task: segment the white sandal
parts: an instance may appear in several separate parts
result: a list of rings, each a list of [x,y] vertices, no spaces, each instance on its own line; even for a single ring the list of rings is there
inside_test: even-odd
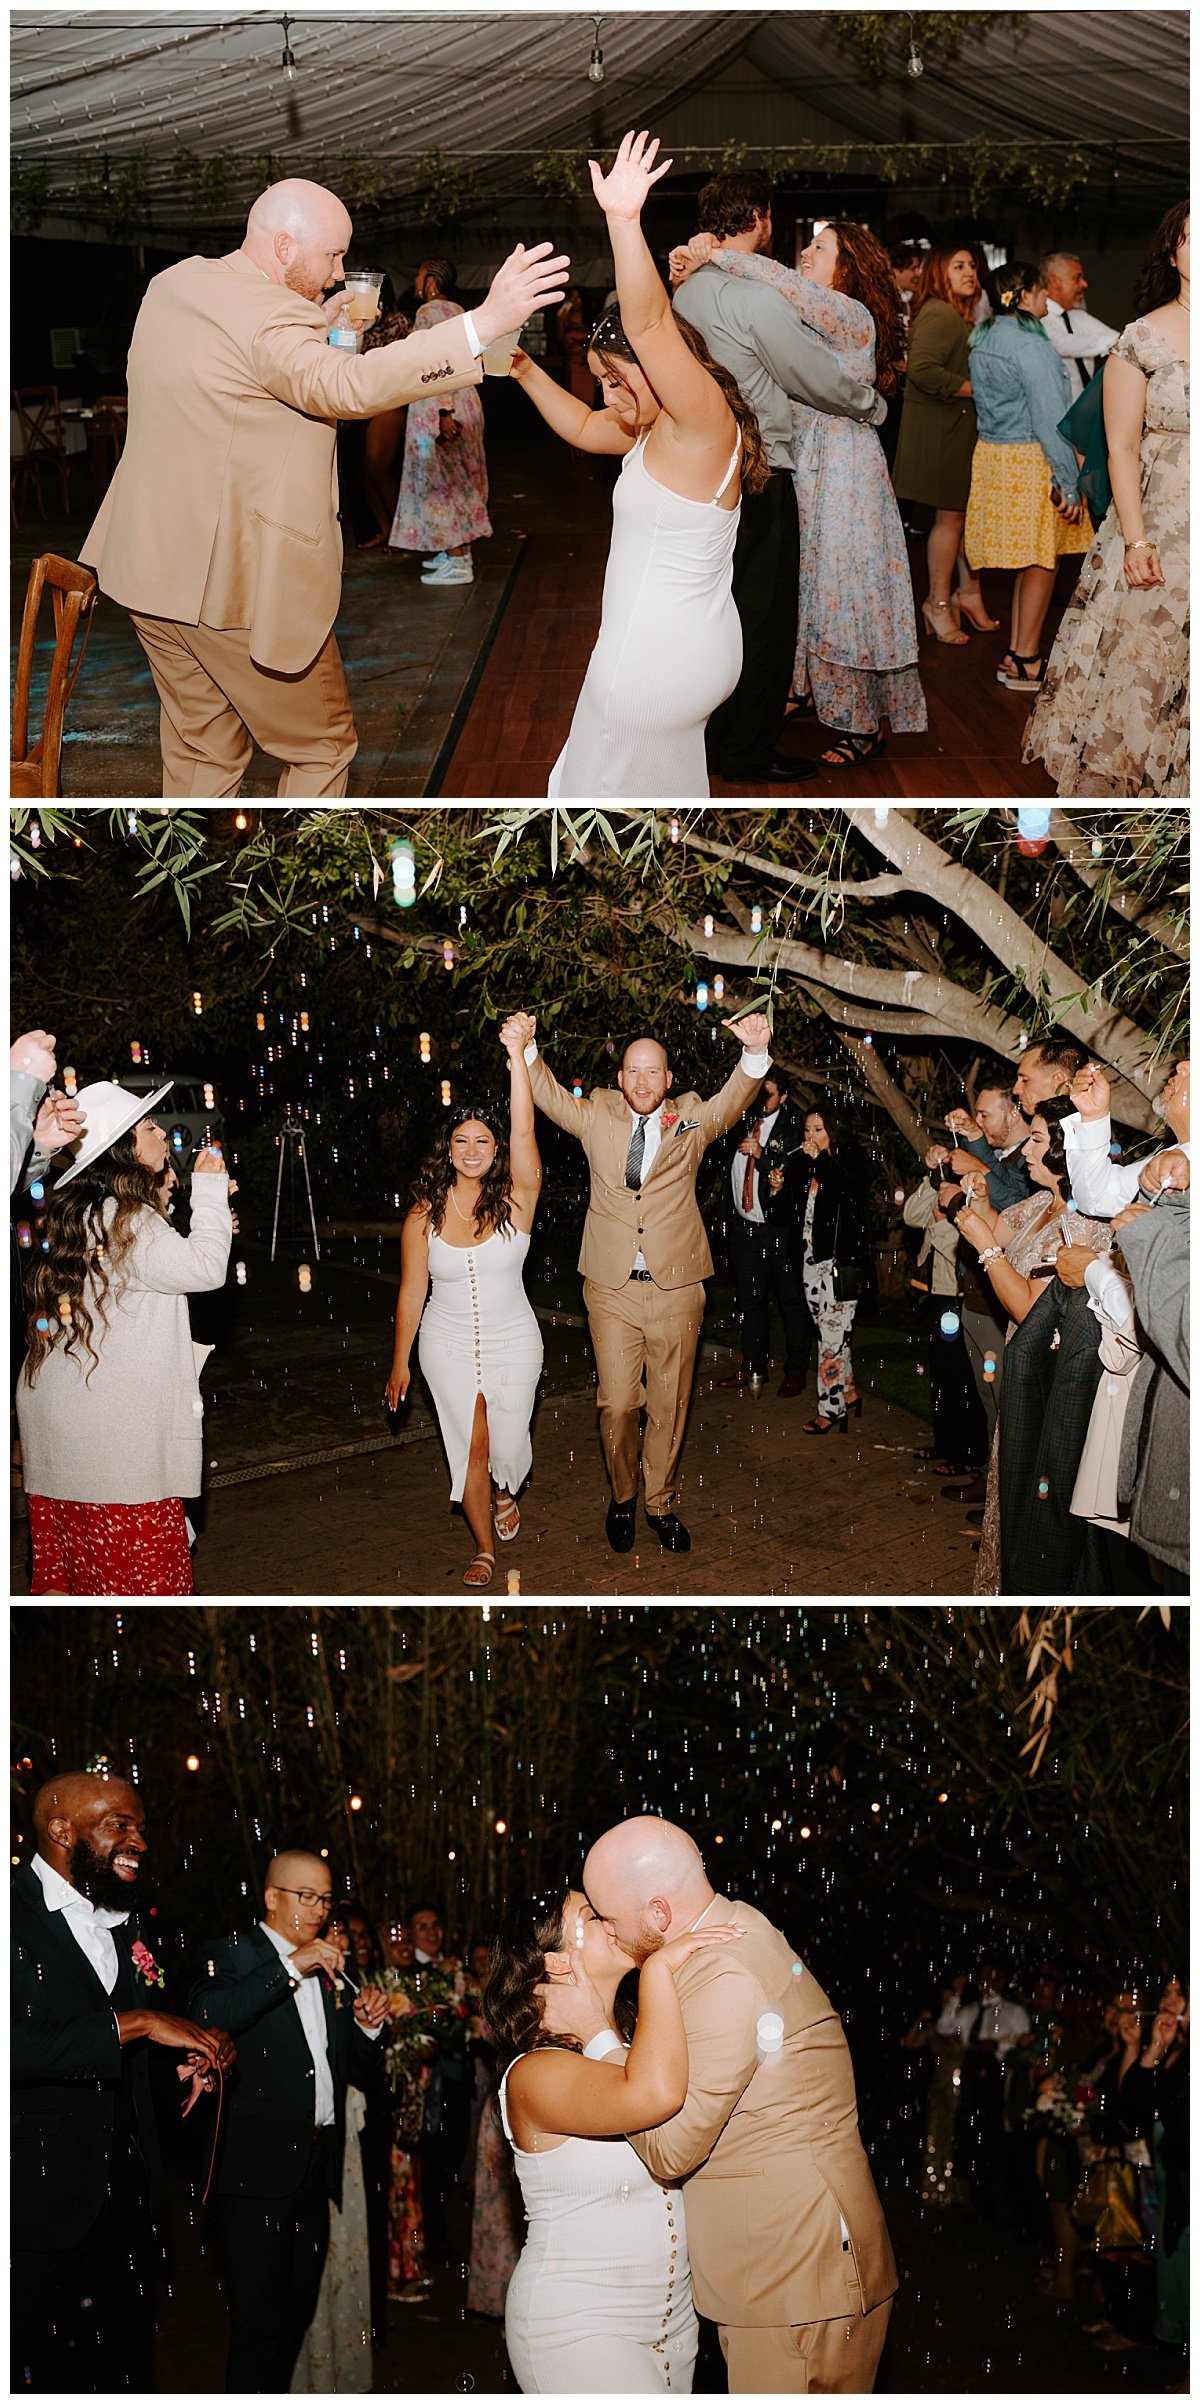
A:
[[[495,1571],[496,1555],[482,1549],[477,1551],[463,1578],[464,1587],[480,1590],[484,1589],[490,1585]],[[486,1570],[484,1575],[475,1574],[481,1569]]]
[[[503,1506],[494,1506],[493,1521],[496,1535],[500,1543],[509,1543],[514,1541],[520,1530],[520,1512],[515,1498],[510,1496]],[[503,1524],[501,1518],[501,1508],[504,1514]]]

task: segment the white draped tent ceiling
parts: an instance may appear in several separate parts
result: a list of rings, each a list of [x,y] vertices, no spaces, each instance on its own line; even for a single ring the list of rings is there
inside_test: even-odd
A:
[[[907,14],[896,11],[886,71],[873,79],[829,12],[780,9],[606,13],[600,24],[604,82],[587,79],[596,32],[591,13],[536,11],[292,11],[293,83],[284,76],[281,14],[125,9],[11,13],[13,221],[28,231],[121,230],[128,239],[213,238],[238,224],[253,189],[281,174],[342,170],[379,225],[455,224],[461,253],[478,250],[480,272],[498,253],[514,204],[525,206],[532,231],[568,222],[572,210],[534,170],[545,155],[611,146],[630,122],[650,125],[689,177],[711,171],[734,144],[770,167],[770,153],[841,144],[934,145],[931,155],[894,175],[891,208],[920,195],[942,213],[963,201],[965,147],[986,137],[1006,149],[1019,140],[1047,162],[1086,148],[1091,168],[1076,205],[1091,214],[1152,216],[1187,187],[1188,23],[1186,11],[978,11],[978,31],[949,59],[928,46],[920,79],[905,73]],[[845,161],[837,189],[878,190],[878,164],[867,156]],[[466,201],[454,206],[454,183],[466,171],[473,180]],[[812,192],[812,175],[800,165],[785,180]],[[585,194],[578,223],[590,227],[593,205]],[[838,174],[827,154],[816,173]]]

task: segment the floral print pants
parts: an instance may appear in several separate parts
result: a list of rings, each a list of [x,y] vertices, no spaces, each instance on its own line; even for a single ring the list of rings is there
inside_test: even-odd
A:
[[[834,1261],[816,1262],[806,1259],[803,1266],[804,1294],[818,1334],[818,1359],[817,1382],[819,1415],[829,1420],[840,1420],[847,1416],[846,1389],[854,1383],[850,1347],[850,1335],[857,1306],[856,1300],[839,1301],[834,1294]]]

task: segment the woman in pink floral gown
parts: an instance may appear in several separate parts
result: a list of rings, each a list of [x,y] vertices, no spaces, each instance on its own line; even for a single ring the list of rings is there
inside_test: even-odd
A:
[[[929,723],[918,668],[918,643],[909,564],[897,505],[876,428],[793,401],[793,473],[800,519],[800,579],[792,714],[815,717],[839,737],[821,756],[826,767],[851,767],[882,752],[881,720],[887,716],[894,732],[922,732]],[[673,281],[706,258],[722,271],[771,283],[795,309],[808,331],[838,356],[857,379],[879,385],[894,408],[896,371],[904,349],[895,289],[887,256],[864,228],[837,220],[813,238],[796,272],[765,255],[713,248],[713,237],[701,234],[671,259]]]
[[[488,488],[482,404],[473,387],[409,404],[400,492],[388,545],[391,549],[419,552],[424,556],[422,583],[430,585],[470,583],[473,579],[471,544],[493,533],[487,508]],[[457,281],[456,272],[448,260],[423,261],[413,282],[420,304],[415,321],[416,330],[435,326],[463,313],[450,295]]]

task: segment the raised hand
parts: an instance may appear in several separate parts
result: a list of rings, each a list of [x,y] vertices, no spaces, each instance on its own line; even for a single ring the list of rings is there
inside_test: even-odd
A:
[[[982,1132],[980,1125],[967,1111],[957,1107],[946,1114],[944,1123],[951,1132],[961,1140],[977,1140]]]
[[[197,1153],[193,1166],[193,1173],[214,1173],[227,1174],[226,1163],[219,1149],[215,1147],[207,1147]]]
[[[658,138],[630,131],[623,137],[612,168],[606,177],[595,160],[589,159],[593,191],[598,204],[608,217],[637,222],[651,187],[668,172],[673,162],[670,158],[657,166],[653,165],[659,149]]]
[[[499,1040],[510,1057],[517,1053],[523,1053],[527,1045],[536,1039],[537,1015],[522,1011],[516,1011],[504,1022],[499,1031]]]
[[[569,255],[552,253],[551,243],[544,242],[527,249],[519,243],[499,269],[484,300],[472,312],[478,337],[485,348],[502,336],[518,332],[528,318],[547,305],[561,301],[565,297]]]
[[[10,1070],[31,1074],[48,1083],[56,1074],[55,1035],[39,1029],[18,1037],[12,1044],[10,1050]]]
[[[770,1022],[764,1013],[755,1013],[733,1020],[722,1021],[723,1026],[738,1037],[748,1052],[769,1052],[771,1041]]]
[[[52,1154],[80,1134],[84,1123],[76,1101],[55,1090],[50,1090],[43,1099],[34,1122],[34,1142],[37,1150]]]
[[[1069,1089],[1069,1099],[1082,1119],[1093,1120],[1110,1114],[1111,1090],[1103,1071],[1095,1065],[1088,1063],[1081,1068]]]

